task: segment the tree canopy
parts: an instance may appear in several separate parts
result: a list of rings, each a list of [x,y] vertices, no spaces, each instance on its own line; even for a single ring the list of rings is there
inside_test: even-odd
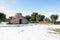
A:
[[[33,12],[31,15],[31,19],[29,20],[33,21],[36,21],[36,16],[39,14],[37,12]]]
[[[0,22],[5,20],[6,19],[6,15],[5,14],[0,12]]]
[[[27,15],[27,16],[24,17],[29,21],[30,21],[31,16]]]
[[[58,18],[58,15],[51,15],[50,17],[52,22],[54,23],[54,21],[55,23]]]
[[[37,15],[36,20],[39,21],[44,21],[42,20],[46,17],[43,15]]]

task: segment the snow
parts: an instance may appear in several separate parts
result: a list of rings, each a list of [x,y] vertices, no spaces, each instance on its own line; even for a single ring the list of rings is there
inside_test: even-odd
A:
[[[48,28],[60,28],[59,26],[60,26],[60,25],[50,25],[37,24],[23,24],[21,25],[0,25],[0,40],[60,40],[60,35],[58,34],[52,34],[48,33]],[[19,28],[19,26],[20,26],[20,27]]]

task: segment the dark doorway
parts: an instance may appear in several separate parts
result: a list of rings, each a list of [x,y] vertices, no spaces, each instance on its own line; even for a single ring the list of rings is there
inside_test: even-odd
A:
[[[19,19],[19,24],[22,24],[22,19]]]

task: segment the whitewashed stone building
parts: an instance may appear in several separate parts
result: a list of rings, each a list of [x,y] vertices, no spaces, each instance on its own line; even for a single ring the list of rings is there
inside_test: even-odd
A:
[[[27,24],[28,22],[28,20],[23,17],[21,13],[16,13],[14,17],[13,15],[13,17],[10,21],[10,23],[15,24]]]

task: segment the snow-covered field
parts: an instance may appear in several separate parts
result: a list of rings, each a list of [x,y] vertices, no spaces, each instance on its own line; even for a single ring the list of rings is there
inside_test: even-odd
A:
[[[49,25],[37,24],[24,24],[26,25],[23,24],[21,25],[0,25],[0,40],[60,40],[60,35],[58,34],[52,34],[48,33],[48,28],[60,28],[60,25]]]

